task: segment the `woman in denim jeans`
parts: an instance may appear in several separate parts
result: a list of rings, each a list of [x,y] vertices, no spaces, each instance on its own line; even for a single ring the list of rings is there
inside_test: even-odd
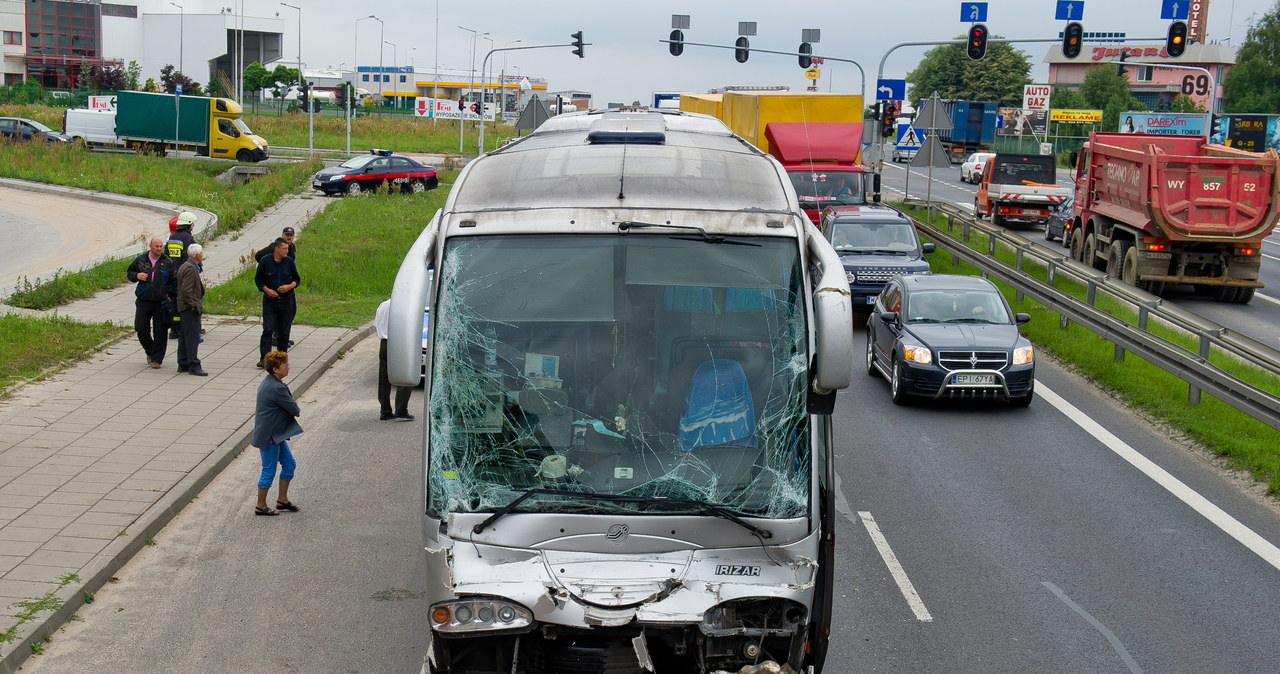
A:
[[[303,431],[296,419],[300,414],[300,409],[283,379],[289,373],[288,354],[280,351],[273,351],[264,356],[263,363],[266,375],[258,388],[254,430],[252,444],[259,448],[263,466],[258,485],[255,515],[276,516],[280,511],[267,507],[266,497],[279,465],[280,469],[277,509],[296,512],[300,509],[289,500],[288,489],[293,476],[296,464],[289,447],[288,440]]]

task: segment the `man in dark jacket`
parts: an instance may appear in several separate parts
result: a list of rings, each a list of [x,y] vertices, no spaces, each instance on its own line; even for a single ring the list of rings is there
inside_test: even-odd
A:
[[[164,255],[165,241],[158,236],[150,240],[148,251],[136,257],[127,270],[127,279],[135,285],[135,329],[149,365],[156,369],[160,368],[167,348],[167,324],[163,304],[174,302],[177,290],[174,263]]]
[[[263,295],[263,331],[260,341],[260,360],[257,367],[264,367],[261,358],[270,352],[273,340],[279,352],[287,352],[289,344],[289,334],[296,311],[296,299],[294,290],[301,281],[292,257],[288,256],[288,242],[283,238],[277,238],[272,254],[260,258],[255,276],[255,285]]]
[[[200,276],[201,264],[204,258],[203,249],[199,244],[193,244],[188,248],[189,258],[179,269],[177,275],[177,308],[181,319],[179,324],[181,332],[177,353],[178,361],[178,372],[187,372],[196,376],[207,376],[198,357],[198,352],[205,285]]]
[[[297,257],[296,248],[294,241],[296,233],[294,227],[287,226],[283,228],[281,236],[279,238],[285,240],[288,244],[288,251],[287,256],[294,259],[296,264]],[[267,246],[257,251],[254,256],[254,260],[261,260],[264,256],[271,255],[275,246],[275,240]]]
[[[183,211],[175,218],[174,229],[165,245],[165,253],[173,263],[173,267],[176,273],[188,259],[188,249],[194,242],[191,229],[196,220],[195,215],[188,211]],[[169,334],[169,339],[179,339],[181,335],[180,330],[181,316],[177,316]]]

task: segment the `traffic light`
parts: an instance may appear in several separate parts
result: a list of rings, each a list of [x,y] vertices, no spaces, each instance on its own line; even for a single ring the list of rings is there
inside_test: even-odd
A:
[[[980,60],[985,56],[988,33],[984,24],[974,24],[969,31],[967,45],[967,55],[972,60]]]
[[[682,53],[684,48],[683,41],[683,33],[679,30],[672,30],[669,40],[669,51],[672,56],[680,56]]]
[[[1066,25],[1063,34],[1062,50],[1065,58],[1074,59],[1078,57],[1082,49],[1083,29],[1082,24],[1078,22],[1071,22]]]
[[[458,101],[458,107],[460,111],[465,110],[466,105],[465,103],[465,99],[461,97],[460,97]]]
[[[1166,47],[1166,51],[1169,57],[1181,57],[1185,51],[1188,35],[1188,27],[1186,23],[1182,21],[1174,21],[1170,26],[1167,34]]]
[[[735,44],[735,60],[740,63],[744,63],[747,62],[749,55],[749,42],[746,36],[742,37],[738,37]]]
[[[812,65],[812,45],[808,42],[802,42],[800,45],[798,50],[800,54],[798,60],[800,68],[807,69]]]
[[[1124,48],[1122,48],[1118,57],[1116,73],[1118,77],[1125,77],[1127,74],[1124,63],[1128,53]]]
[[[573,47],[573,54],[580,58],[584,58],[584,50],[583,33],[581,30],[570,35],[574,38]]]
[[[886,105],[881,116],[882,132],[882,136],[886,138],[893,137],[896,133],[896,124],[897,108],[891,105]]]

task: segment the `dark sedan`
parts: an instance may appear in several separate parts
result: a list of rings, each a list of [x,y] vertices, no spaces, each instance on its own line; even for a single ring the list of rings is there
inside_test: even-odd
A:
[[[909,397],[963,399],[1002,399],[1017,407],[1031,404],[1034,386],[1034,354],[1032,344],[1020,334],[1017,326],[1030,320],[1029,314],[1014,314],[995,285],[982,277],[953,275],[915,275],[893,278],[876,301],[875,314],[867,323],[866,366],[869,376],[881,375],[889,380],[893,403],[903,404]]]
[[[421,192],[438,187],[437,170],[407,157],[395,154],[388,150],[371,150],[369,154],[356,156],[334,167],[324,169],[313,175],[313,187],[328,195],[355,194],[375,190],[385,185],[389,189],[397,189],[403,192]]]
[[[1055,207],[1045,226],[1045,239],[1051,242],[1056,238],[1068,245],[1071,235],[1071,224],[1074,213],[1073,205],[1074,201],[1073,197],[1069,197]]]
[[[0,117],[0,138],[11,141],[28,141],[37,140],[49,143],[60,143],[69,141],[69,137],[34,120],[15,117]]]

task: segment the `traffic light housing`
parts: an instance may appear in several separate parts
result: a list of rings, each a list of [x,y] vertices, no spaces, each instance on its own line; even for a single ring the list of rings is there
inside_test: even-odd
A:
[[[967,55],[972,60],[981,60],[985,55],[987,44],[988,32],[985,24],[974,24],[969,29],[967,45]]]
[[[584,58],[584,52],[583,31],[577,31],[570,36],[574,38],[573,47],[573,54],[580,58]]]
[[[1174,21],[1170,26],[1167,34],[1166,47],[1166,51],[1169,57],[1181,57],[1185,51],[1188,38],[1188,27],[1186,23],[1182,21]]]
[[[749,55],[749,42],[746,36],[742,37],[738,37],[735,43],[735,60],[739,63],[743,63],[747,62]]]
[[[1081,23],[1077,22],[1071,22],[1066,25],[1063,33],[1062,50],[1065,58],[1074,59],[1078,57],[1081,52],[1083,37],[1083,28]]]
[[[672,30],[669,39],[669,51],[672,56],[680,56],[682,53],[684,48],[683,41],[683,33],[679,30]]]
[[[886,105],[881,116],[881,122],[882,136],[886,138],[894,137],[896,134],[896,124],[897,108],[891,105]]]
[[[802,42],[800,45],[798,50],[799,54],[798,61],[800,68],[807,69],[812,65],[812,45],[808,42]]]

